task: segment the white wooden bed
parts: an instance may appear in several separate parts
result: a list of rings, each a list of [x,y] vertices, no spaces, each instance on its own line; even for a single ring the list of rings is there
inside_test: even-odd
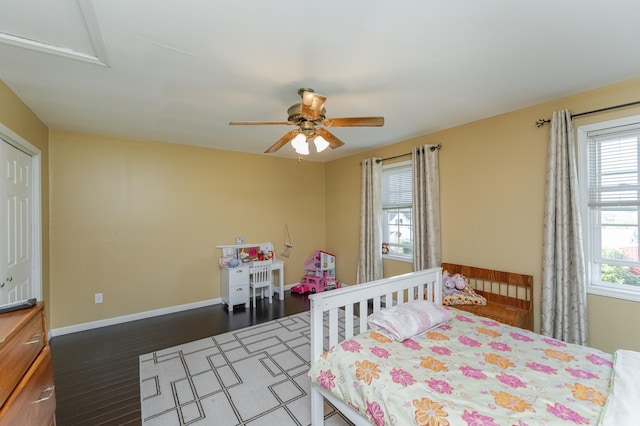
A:
[[[308,376],[311,381],[311,422],[316,426],[324,424],[324,398],[331,403],[356,425],[381,424],[430,424],[445,425],[470,424],[597,424],[607,416],[624,414],[627,419],[601,423],[615,425],[636,424],[635,412],[640,399],[640,389],[630,397],[628,389],[638,387],[627,379],[640,380],[640,353],[617,353],[615,357],[596,349],[570,344],[461,310],[424,304],[451,314],[440,326],[401,340],[386,338],[370,329],[367,321],[370,313],[414,300],[426,300],[442,305],[442,268],[439,267],[311,295],[311,368]],[[618,409],[616,394],[623,396],[626,409]],[[632,356],[635,361],[620,363],[616,360]],[[622,391],[615,392],[615,385],[626,382]],[[405,312],[409,305],[393,309]]]
[[[432,269],[410,273],[389,278],[315,294],[309,296],[311,303],[311,361],[318,359],[326,349],[354,336],[354,324],[358,323],[360,332],[367,330],[367,318],[370,307],[375,313],[383,307],[412,300],[429,300],[440,304],[442,299],[442,268],[438,267]],[[368,421],[346,404],[315,384],[311,388],[311,413],[312,425],[324,425],[324,410],[323,397],[329,401],[356,425],[370,425]],[[338,329],[339,310],[344,312],[344,336],[339,336]],[[328,336],[324,336],[324,312],[328,312]],[[358,305],[356,313],[354,305]],[[328,347],[324,346],[328,340]]]

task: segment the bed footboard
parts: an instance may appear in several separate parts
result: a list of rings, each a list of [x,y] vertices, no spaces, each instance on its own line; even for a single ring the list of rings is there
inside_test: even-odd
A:
[[[315,294],[309,296],[311,303],[311,363],[319,358],[324,351],[353,336],[355,330],[362,332],[367,330],[367,317],[370,312],[376,312],[383,307],[415,300],[427,300],[440,304],[442,300],[442,267],[436,267],[431,269],[419,271]],[[323,397],[319,389],[315,386],[311,386],[311,416],[313,425],[323,425]],[[344,325],[339,328],[339,318],[344,318]],[[349,413],[344,414],[351,418]]]

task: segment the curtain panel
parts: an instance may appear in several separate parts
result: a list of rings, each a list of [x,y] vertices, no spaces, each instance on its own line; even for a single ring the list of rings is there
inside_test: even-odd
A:
[[[567,110],[553,113],[548,153],[544,229],[542,283],[541,306],[541,334],[568,342],[585,345],[587,341],[587,310],[585,264],[582,240],[575,140],[571,113]]]
[[[439,182],[439,146],[429,145],[413,147],[412,154],[413,192],[412,218],[413,230],[413,267],[414,271],[425,269],[441,265],[441,236]]]
[[[382,243],[382,202],[381,191],[382,165],[379,158],[371,158],[362,161],[361,207],[359,250],[359,256],[356,281],[362,283],[383,278],[383,268],[381,247]]]

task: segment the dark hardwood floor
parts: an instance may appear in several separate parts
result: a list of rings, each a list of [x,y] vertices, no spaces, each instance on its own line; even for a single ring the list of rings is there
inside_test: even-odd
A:
[[[150,352],[298,313],[309,309],[309,297],[286,292],[284,302],[274,298],[271,305],[265,300],[258,299],[256,310],[237,307],[229,314],[223,304],[166,315],[55,337],[50,341],[56,390],[58,426],[103,425],[140,425],[139,356]]]

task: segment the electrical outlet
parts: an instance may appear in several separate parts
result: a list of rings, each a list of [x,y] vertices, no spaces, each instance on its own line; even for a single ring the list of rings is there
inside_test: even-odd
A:
[[[98,304],[103,303],[103,294],[101,293],[96,293],[94,297],[95,301],[95,304]]]

